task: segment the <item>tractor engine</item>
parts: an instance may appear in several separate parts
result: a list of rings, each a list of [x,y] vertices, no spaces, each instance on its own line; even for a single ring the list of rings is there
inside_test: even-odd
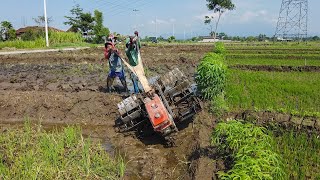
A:
[[[201,101],[196,94],[196,89],[184,75],[180,70],[176,68],[167,74],[159,78],[151,85],[155,92],[151,97],[146,94],[133,95],[127,98],[118,104],[118,109],[120,116],[116,122],[116,125],[120,132],[131,132],[129,131],[141,132],[152,129],[152,131],[158,133],[168,141],[172,143],[172,138],[174,133],[178,132],[178,125],[185,121],[192,119],[192,117],[202,109]]]

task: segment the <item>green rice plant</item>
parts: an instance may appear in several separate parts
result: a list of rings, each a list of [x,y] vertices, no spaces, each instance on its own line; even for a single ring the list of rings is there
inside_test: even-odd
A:
[[[196,81],[199,89],[202,93],[206,99],[212,99],[224,91],[226,79],[227,67],[224,65],[223,60],[224,56],[220,54],[213,53],[209,53],[205,55],[205,56],[201,61],[198,67],[197,68],[197,72]]]
[[[211,112],[215,115],[219,117],[220,117],[225,113],[229,111],[229,108],[227,103],[225,99],[225,95],[224,93],[220,93],[220,94],[215,97],[215,98],[211,100],[210,105],[210,112]]]
[[[258,59],[295,59],[302,60],[306,59],[311,60],[319,60],[319,54],[236,54],[228,53],[227,58],[228,59],[253,59],[251,58]]]
[[[226,154],[230,154],[234,160],[233,168],[225,172],[218,172],[219,179],[287,179],[284,169],[284,165],[281,156],[276,153],[273,140],[266,129],[249,123],[244,124],[238,121],[233,120],[231,121],[219,123],[216,127],[212,135],[212,144],[217,146],[218,150]]]
[[[1,133],[0,136],[0,179],[118,179],[120,176],[120,172],[124,172],[124,166],[120,171],[120,167],[117,161],[112,159],[99,142],[94,142],[87,138],[84,138],[81,134],[81,129],[77,127],[67,127],[61,131],[54,129],[50,133],[43,130],[36,130],[28,121],[23,129],[13,128]]]
[[[320,74],[316,72],[261,72],[237,70],[230,70],[227,77],[226,96],[227,103],[232,111],[252,110],[256,109],[276,111],[282,111],[288,113],[294,112],[302,115],[308,112],[308,114],[318,114],[320,111]]]
[[[226,53],[226,49],[224,45],[224,43],[220,42],[219,42],[215,43],[215,44],[213,52],[219,54],[225,55]]]
[[[320,66],[320,61],[318,60],[300,59],[277,59],[259,58],[240,59],[235,59],[227,58],[225,62],[226,62],[227,65],[264,65],[283,66],[306,66],[304,65],[311,66]]]
[[[284,161],[285,167],[285,171],[288,175],[290,179],[298,180],[303,179],[319,179],[320,175],[320,142],[319,135],[315,133],[296,132],[293,129],[289,130],[285,130],[281,129],[276,131],[279,133],[274,137],[278,153],[282,155]]]
[[[121,155],[120,156],[119,154],[117,159],[119,172],[117,173],[121,176],[119,177],[123,177],[125,173],[126,165],[127,164],[124,159]]]

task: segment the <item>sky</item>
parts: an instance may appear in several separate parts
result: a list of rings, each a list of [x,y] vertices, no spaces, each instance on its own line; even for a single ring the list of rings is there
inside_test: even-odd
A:
[[[52,17],[53,21],[50,26],[64,30],[70,28],[62,23],[67,20],[63,17],[70,14],[70,10],[75,4],[79,4],[83,8],[85,12],[92,12],[97,9],[104,13],[104,25],[114,32],[127,35],[132,33],[137,29],[141,36],[161,36],[166,37],[174,35],[178,38],[188,38],[201,35],[208,35],[210,31],[204,23],[204,16],[209,15],[213,15],[213,13],[207,10],[206,4],[206,0],[47,0],[47,9],[48,17]],[[224,13],[218,28],[218,32],[224,32],[228,35],[237,36],[244,36],[264,34],[270,36],[274,35],[281,5],[281,0],[232,0],[236,6],[235,10]],[[15,29],[25,26],[36,25],[32,18],[43,15],[43,0],[0,0],[1,6],[0,17],[0,21],[6,20],[12,22]],[[320,16],[320,11],[317,10],[320,5],[320,0],[309,1],[308,32],[309,35],[320,35],[320,24],[317,20]]]

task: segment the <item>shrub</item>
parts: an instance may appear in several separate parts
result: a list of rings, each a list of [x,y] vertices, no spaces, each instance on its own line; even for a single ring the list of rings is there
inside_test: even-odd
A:
[[[202,60],[199,65],[197,69],[197,73],[196,80],[199,90],[200,90],[204,97],[211,100],[212,99],[224,91],[226,79],[227,67],[228,66],[224,65],[223,60],[224,56],[220,54],[212,53],[208,53]]]
[[[233,120],[226,123],[219,123],[215,129],[212,136],[212,144],[216,145],[220,151],[226,154],[231,153],[234,163],[233,168],[227,172],[218,172],[219,179],[287,179],[284,169],[284,164],[283,164],[281,156],[275,152],[275,144],[271,136],[267,134],[267,130],[264,128],[255,126],[248,123],[246,124]]]
[[[221,42],[217,42],[216,44],[215,42],[214,53],[221,54],[225,55],[226,53],[226,49],[223,43]]]

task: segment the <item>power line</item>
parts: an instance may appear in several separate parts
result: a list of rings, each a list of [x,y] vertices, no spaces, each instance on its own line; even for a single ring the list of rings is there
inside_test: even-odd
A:
[[[150,1],[144,4],[140,5],[139,9],[143,9],[143,6],[144,8],[149,6],[150,5],[151,5],[152,2]],[[126,11],[121,11],[115,14],[110,15],[113,16],[114,16],[122,14],[125,12],[128,12]],[[148,6],[146,6],[147,4]]]

